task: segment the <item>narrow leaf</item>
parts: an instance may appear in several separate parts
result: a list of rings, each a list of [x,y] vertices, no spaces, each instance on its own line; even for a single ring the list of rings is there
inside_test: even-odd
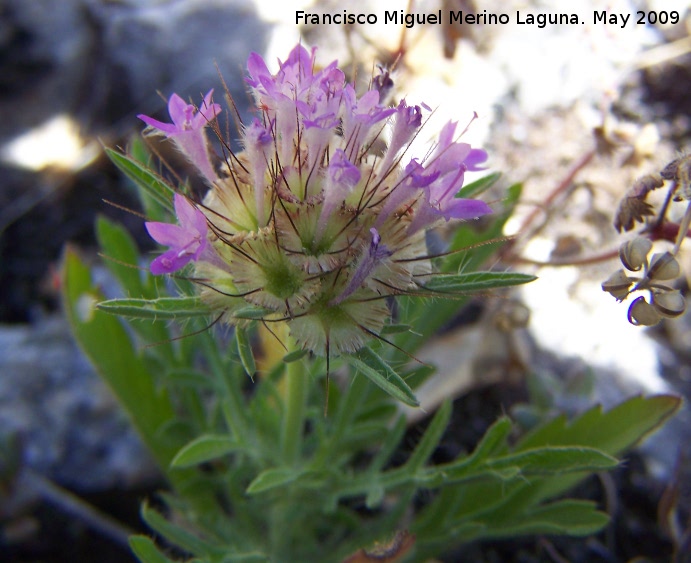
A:
[[[171,467],[187,467],[210,461],[221,457],[238,449],[239,446],[233,439],[226,435],[219,435],[207,434],[197,438],[183,447],[171,461]]]
[[[298,349],[285,355],[283,358],[283,363],[291,363],[301,359],[309,352],[304,349]]]
[[[246,374],[252,379],[256,371],[256,365],[252,348],[245,329],[241,327],[235,327],[235,337],[236,345],[239,357]]]
[[[108,313],[139,319],[157,320],[164,319],[176,319],[193,317],[206,316],[210,314],[210,310],[201,300],[199,296],[187,296],[183,297],[163,297],[155,299],[126,298],[106,300],[97,304],[98,309]]]
[[[129,546],[140,561],[142,563],[174,563],[173,561],[162,554],[150,538],[142,535],[136,535],[129,538]]]
[[[413,453],[405,465],[406,469],[410,470],[411,474],[416,473],[427,461],[434,451],[448,425],[451,415],[452,407],[452,403],[447,400],[440,407],[432,420],[428,426],[421,440],[416,447]]]
[[[518,467],[523,474],[552,474],[587,470],[596,471],[615,467],[618,463],[616,459],[594,448],[582,447],[545,447],[515,453],[488,461],[485,465],[488,469],[495,471]]]
[[[146,194],[163,207],[172,212],[173,208],[172,202],[175,190],[170,186],[159,176],[142,164],[129,156],[106,147],[105,152],[111,160],[139,189],[143,190]]]
[[[286,467],[279,467],[266,470],[260,473],[249,485],[246,492],[249,494],[256,494],[270,490],[284,485],[293,482],[300,476],[300,472],[292,468]]]
[[[476,291],[482,291],[528,283],[535,280],[535,276],[513,272],[475,272],[456,274],[437,274],[431,277],[425,283],[423,288],[446,293],[464,293]]]
[[[363,347],[358,352],[344,357],[350,364],[374,383],[391,396],[407,405],[415,407],[420,405],[409,386],[384,360],[368,347]]]
[[[475,181],[465,186],[457,193],[455,197],[460,198],[470,198],[475,197],[488,189],[498,181],[501,176],[501,172],[494,172]]]
[[[141,514],[142,518],[146,524],[174,545],[178,546],[191,553],[197,556],[209,556],[214,554],[216,549],[198,537],[193,533],[181,526],[172,522],[166,518],[156,510],[152,508],[146,502],[142,505]]]
[[[109,270],[116,278],[124,289],[126,294],[137,295],[144,295],[144,285],[141,278],[141,272],[137,267],[139,255],[133,238],[122,226],[100,215],[96,222],[96,233],[100,247],[107,258],[105,263]]]

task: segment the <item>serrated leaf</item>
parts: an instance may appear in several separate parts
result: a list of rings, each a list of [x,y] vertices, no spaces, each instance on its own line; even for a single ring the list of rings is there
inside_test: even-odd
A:
[[[251,344],[248,337],[245,329],[241,327],[235,327],[235,339],[237,351],[242,365],[247,375],[252,379],[256,371],[256,365]]]
[[[250,484],[246,490],[247,494],[257,494],[263,492],[285,485],[294,481],[301,475],[301,471],[288,467],[280,467],[266,470],[260,473]]]
[[[525,436],[517,445],[516,451],[532,448],[545,444],[556,445],[585,445],[597,448],[610,454],[615,455],[630,447],[655,430],[674,414],[681,404],[681,398],[669,395],[659,395],[646,398],[640,396],[629,399],[607,412],[603,412],[600,406],[594,407],[568,424],[566,417],[558,417]]]
[[[211,312],[198,296],[184,296],[182,297],[163,297],[155,299],[127,298],[113,299],[99,302],[97,308],[108,313],[132,318],[148,320],[175,319],[208,316]]]
[[[184,446],[176,455],[171,462],[171,467],[175,468],[192,466],[217,459],[230,453],[237,450],[239,446],[233,439],[226,435],[219,435],[207,434],[199,437]]]
[[[356,353],[344,356],[344,359],[352,366],[391,396],[407,405],[415,407],[420,405],[411,389],[399,375],[379,356],[374,351],[367,347],[363,347]]]
[[[501,176],[501,172],[494,172],[475,181],[467,185],[462,187],[460,191],[456,194],[455,198],[470,198],[475,197],[488,189],[498,181]]]
[[[130,547],[141,563],[173,563],[175,562],[161,553],[153,541],[148,537],[141,535],[130,536],[128,541]]]
[[[424,283],[423,290],[431,290],[442,293],[466,293],[476,291],[485,291],[497,288],[512,286],[528,283],[535,280],[536,276],[512,272],[486,272],[473,272],[457,274],[437,274],[431,277]]]
[[[107,147],[105,151],[112,162],[141,190],[159,205],[172,213],[173,209],[172,203],[175,190],[162,178],[149,169],[141,163],[129,156],[118,152]]]

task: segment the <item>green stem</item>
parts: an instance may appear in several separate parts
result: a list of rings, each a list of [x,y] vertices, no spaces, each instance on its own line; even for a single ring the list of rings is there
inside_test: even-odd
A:
[[[202,344],[204,348],[205,356],[217,381],[220,383],[224,391],[223,404],[223,412],[226,422],[234,437],[240,443],[244,443],[248,438],[248,426],[244,415],[245,409],[244,403],[239,386],[232,376],[227,370],[220,356],[217,344],[210,335],[204,334],[202,337]]]
[[[281,432],[281,451],[286,465],[295,465],[298,460],[302,442],[308,390],[308,374],[304,362],[302,360],[288,363],[286,369],[286,391]]]

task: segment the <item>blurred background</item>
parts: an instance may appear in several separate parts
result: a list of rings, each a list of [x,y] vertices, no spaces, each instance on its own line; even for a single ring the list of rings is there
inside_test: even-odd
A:
[[[140,530],[138,503],[163,485],[153,464],[110,395],[72,341],[60,308],[60,255],[65,244],[73,244],[94,263],[94,274],[107,292],[112,283],[99,263],[93,230],[94,218],[101,213],[126,224],[146,252],[154,249],[140,218],[106,202],[137,208],[130,186],[103,155],[102,146],[124,147],[143,129],[139,112],[167,121],[166,100],[173,92],[197,102],[212,87],[219,102],[226,85],[244,117],[250,116],[244,79],[246,58],[252,50],[262,54],[272,68],[298,42],[319,47],[317,61],[325,64],[337,58],[345,71],[365,86],[379,64],[391,70],[393,99],[426,104],[436,110],[419,139],[421,146],[450,118],[465,124],[477,113],[465,140],[488,149],[491,169],[504,175],[487,199],[499,205],[509,184],[523,182],[523,196],[506,234],[519,234],[518,240],[491,265],[536,273],[540,280],[502,298],[481,297],[425,352],[441,365],[433,386],[420,391],[428,413],[441,396],[459,396],[448,441],[469,449],[496,416],[507,411],[527,417],[560,409],[574,414],[597,402],[609,406],[634,394],[668,392],[691,396],[691,319],[688,315],[650,330],[628,325],[625,306],[601,291],[600,284],[617,268],[616,249],[624,239],[612,226],[614,210],[637,177],[658,171],[689,146],[691,118],[691,19],[688,2],[672,0],[584,0],[575,8],[549,0],[369,0],[345,9],[378,15],[378,25],[350,26],[295,25],[295,12],[343,13],[344,3],[327,0],[60,0],[0,0],[0,453],[0,561],[94,561],[133,562],[123,542],[129,530]],[[619,472],[585,484],[582,494],[598,500],[615,515],[615,525],[589,541],[539,539],[472,546],[448,561],[623,561],[639,557],[665,562],[689,537],[691,416],[687,406],[657,438],[632,456]],[[383,26],[383,11],[509,13],[509,25]],[[516,14],[561,13],[574,8],[585,24],[546,27],[516,24]],[[635,25],[636,11],[679,12],[677,24]],[[594,24],[595,11],[630,15],[627,26]],[[687,203],[677,203],[670,214],[680,217]]]

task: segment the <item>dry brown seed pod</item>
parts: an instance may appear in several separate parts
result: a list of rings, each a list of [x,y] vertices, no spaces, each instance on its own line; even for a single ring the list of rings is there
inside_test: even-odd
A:
[[[660,322],[661,317],[654,307],[647,302],[643,296],[641,296],[634,300],[628,310],[628,319],[630,323],[636,326],[653,326]]]
[[[658,291],[654,293],[653,300],[653,305],[659,314],[664,317],[673,318],[680,316],[686,310],[686,300],[679,290],[672,290],[668,291]]]
[[[627,276],[623,270],[618,270],[609,277],[606,281],[601,284],[603,291],[608,292],[618,300],[622,301],[628,296],[630,287],[635,280]]]
[[[631,271],[639,271],[647,261],[647,256],[652,248],[652,243],[649,239],[642,237],[637,237],[624,243],[620,247],[619,252],[620,260],[627,269]]]
[[[654,281],[662,281],[676,279],[679,275],[681,270],[678,262],[670,252],[655,253],[650,262],[650,267],[648,273],[648,277]]]

